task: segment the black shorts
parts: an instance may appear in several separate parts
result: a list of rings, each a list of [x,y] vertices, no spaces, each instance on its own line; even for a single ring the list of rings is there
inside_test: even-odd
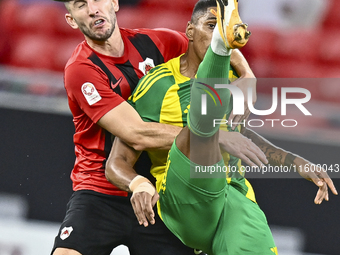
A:
[[[187,247],[168,230],[155,211],[156,223],[147,227],[140,226],[134,213],[130,201],[130,197],[111,196],[87,190],[83,190],[74,192],[67,205],[67,210],[65,218],[56,237],[52,253],[57,248],[68,248],[73,249],[79,252],[83,255],[109,255],[114,248],[122,244],[127,246],[131,255],[194,255],[193,249]]]

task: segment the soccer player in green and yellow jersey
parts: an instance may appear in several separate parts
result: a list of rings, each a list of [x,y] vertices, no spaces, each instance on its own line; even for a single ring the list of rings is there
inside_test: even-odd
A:
[[[159,198],[158,211],[165,224],[182,242],[191,247],[201,249],[211,255],[234,255],[238,254],[265,255],[278,254],[264,214],[256,203],[251,187],[242,174],[230,179],[222,178],[191,178],[190,173],[192,168],[210,166],[222,167],[226,165],[240,166],[240,159],[233,157],[232,148],[228,154],[220,153],[218,125],[212,126],[213,119],[221,119],[231,113],[232,107],[230,90],[215,87],[208,78],[218,78],[221,85],[230,77],[229,66],[231,48],[240,47],[246,43],[248,34],[245,25],[239,20],[237,8],[238,1],[217,1],[217,8],[208,0],[200,0],[194,10],[192,19],[187,28],[189,43],[187,52],[183,55],[155,68],[142,79],[129,100],[145,121],[154,121],[184,127],[174,143],[170,151],[149,151],[153,165],[151,172],[157,178],[156,188],[145,178],[137,174],[132,167],[139,154],[118,140],[116,140],[106,167],[106,175],[109,181],[121,188],[134,193],[131,200],[138,220],[147,227],[147,220],[154,224],[154,215],[151,208]],[[306,165],[311,163],[297,156],[276,147],[250,130],[244,129],[243,134],[253,140],[266,153],[267,159],[261,159],[262,163]],[[319,188],[315,201],[320,204],[323,199],[328,200],[327,184],[336,195],[335,187],[325,172],[321,171],[318,175],[314,173],[302,174],[305,178],[312,179]],[[244,147],[252,149],[253,143],[228,127],[227,132],[232,141],[234,134],[240,138],[234,145],[235,148],[240,144]],[[201,115],[201,95],[210,92],[214,97],[207,97],[207,115]],[[194,80],[190,91],[190,79],[196,76]],[[218,15],[211,15],[211,10]],[[201,7],[201,11],[194,11]]]
[[[143,77],[136,89],[130,98],[129,103],[137,110],[144,121],[156,122],[174,125],[181,127],[187,126],[187,115],[190,104],[190,89],[192,81],[190,78],[185,76],[180,73],[180,60],[182,56],[180,56],[171,60],[152,69],[148,75]],[[168,155],[168,151],[162,150],[149,151],[149,155],[152,162],[151,174],[157,179],[156,187],[159,192],[162,179],[164,173],[166,160]],[[241,178],[229,178],[228,180],[238,184],[244,194],[254,201],[255,201],[254,193],[246,179]],[[225,165],[236,165],[240,164],[240,160],[234,156],[224,153]],[[229,79],[234,80],[238,77],[234,70],[229,70]],[[228,131],[232,132],[231,127],[225,127]],[[234,131],[239,132],[239,126]]]

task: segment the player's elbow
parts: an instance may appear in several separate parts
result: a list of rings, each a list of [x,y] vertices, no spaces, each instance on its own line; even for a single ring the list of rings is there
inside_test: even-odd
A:
[[[125,189],[120,185],[120,181],[123,174],[120,166],[123,164],[121,162],[124,160],[118,157],[114,157],[116,158],[109,158],[106,163],[105,170],[105,178],[106,176],[107,181],[123,190]]]
[[[133,142],[134,143],[127,144],[135,150],[138,151],[143,151],[150,148],[149,147],[147,144],[147,139],[144,138],[146,137],[140,136]]]
[[[152,148],[151,136],[147,134],[145,134],[144,130],[140,129],[135,129],[134,131],[129,133],[131,135],[126,136],[125,139],[122,139],[127,145],[131,147],[135,150],[138,151],[142,151],[150,148],[151,146]]]
[[[105,165],[105,176],[108,181],[112,184],[116,185],[115,182],[116,178],[120,174],[116,172],[119,171],[119,167],[118,166],[122,163],[120,163],[122,160],[121,155],[117,155],[113,153],[111,153],[108,158]]]
[[[110,157],[109,157],[106,163],[105,168],[105,176],[108,182],[113,183],[114,175],[114,164],[113,160],[115,160]]]
[[[130,139],[132,138],[127,139],[123,139],[121,138],[126,144],[132,148],[137,151],[142,151],[147,149],[150,147],[146,144],[148,143],[147,139],[146,139],[142,136],[135,136],[134,135],[135,139]]]

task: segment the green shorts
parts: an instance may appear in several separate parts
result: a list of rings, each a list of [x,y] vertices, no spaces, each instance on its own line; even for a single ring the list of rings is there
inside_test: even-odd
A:
[[[190,167],[197,166],[187,158],[177,147],[174,143],[169,154],[167,169],[163,179],[159,202],[159,213],[166,226],[187,246],[203,250],[210,255],[272,255],[277,254],[277,250],[265,216],[257,204],[248,199],[247,197],[231,184],[228,184],[225,178],[190,178]],[[223,160],[216,164],[223,166]]]

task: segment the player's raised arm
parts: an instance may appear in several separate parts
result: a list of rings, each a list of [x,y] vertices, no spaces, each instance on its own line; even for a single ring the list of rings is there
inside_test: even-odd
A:
[[[241,131],[245,136],[251,139],[265,154],[270,165],[280,165],[289,166],[294,165],[297,170],[302,177],[312,182],[319,187],[318,191],[314,200],[315,204],[321,204],[324,199],[327,201],[329,200],[328,187],[329,187],[334,195],[339,195],[331,179],[325,170],[319,166],[314,164],[298,155],[289,152],[285,150],[274,145],[270,142],[255,132],[249,129],[245,128]],[[315,170],[310,171],[311,167]]]
[[[231,65],[235,70],[240,77],[230,84],[236,86],[242,90],[244,97],[244,115],[234,115],[233,110],[231,113],[228,120],[229,123],[233,122],[232,128],[235,129],[238,124],[246,120],[250,116],[250,111],[248,105],[248,88],[252,88],[252,104],[254,105],[257,99],[256,88],[256,84],[257,80],[249,65],[247,61],[239,50],[233,50],[230,60]]]

